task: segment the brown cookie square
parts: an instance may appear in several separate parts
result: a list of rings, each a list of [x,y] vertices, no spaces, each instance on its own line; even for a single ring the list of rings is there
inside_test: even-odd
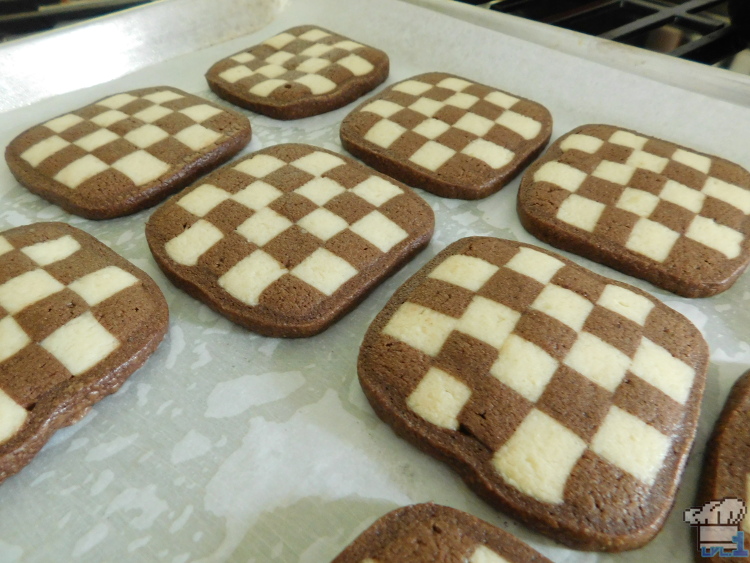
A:
[[[521,222],[528,231],[545,242],[602,263],[685,297],[703,297],[716,294],[730,288],[750,262],[750,173],[737,164],[631,131],[608,125],[584,125],[562,137],[525,174],[519,191],[517,208]],[[586,167],[581,165],[582,159],[572,156],[587,155]]]
[[[34,193],[58,205],[67,211],[91,219],[106,219],[134,213],[157,203],[239,152],[250,141],[251,129],[248,119],[241,114],[172,87],[161,86],[116,94],[85,107],[57,117],[23,132],[8,145],[5,155],[10,170],[20,183]]]
[[[167,304],[160,290],[150,277],[85,232],[61,223],[39,223],[0,232],[0,270],[12,272],[12,276],[1,276],[0,293],[0,451],[0,481],[15,473],[28,463],[55,431],[80,419],[96,401],[117,390],[132,372],[140,367],[159,345],[168,328]]]
[[[220,169],[171,200],[152,215],[146,227],[147,241],[158,264],[175,284],[235,322],[264,335],[296,337],[316,335],[349,311],[382,281],[402,266],[428,243],[435,223],[431,208],[409,188],[346,157],[310,145],[288,144],[264,149]],[[221,213],[221,226],[214,210],[231,202],[246,212],[234,214],[235,224],[228,223],[233,218]],[[214,266],[224,256],[231,257],[231,267],[222,272]],[[237,175],[247,175],[247,186],[236,192]],[[243,257],[238,256],[238,236],[242,242]],[[185,212],[194,219],[186,222]]]
[[[699,331],[686,318],[639,289],[599,276],[559,256],[527,244],[491,238],[471,237],[449,245],[399,289],[369,327],[360,349],[358,372],[362,389],[377,414],[400,436],[452,467],[483,499],[557,541],[578,549],[612,551],[638,548],[652,539],[665,522],[695,435],[708,360],[708,348]],[[449,307],[444,295],[460,294],[460,307]],[[515,298],[518,285],[526,288],[524,299]],[[512,278],[501,271],[515,276],[516,283],[497,283]],[[652,330],[655,325],[671,327],[668,331]]]
[[[363,103],[347,116],[341,125],[340,136],[344,148],[371,166],[405,183],[444,197],[467,199],[479,199],[494,193],[510,181],[539,154],[549,140],[552,127],[552,117],[544,106],[468,80],[445,73],[426,73],[396,84]],[[407,107],[411,118],[408,122],[400,118]],[[488,112],[488,104],[496,110]]]
[[[217,95],[237,105],[274,118],[288,120],[312,116],[334,110],[351,102],[373,89],[387,78],[389,71],[389,58],[383,51],[361,44],[343,36],[316,26],[307,25],[292,28],[265,41],[217,62],[208,70],[206,77],[210,87]]]

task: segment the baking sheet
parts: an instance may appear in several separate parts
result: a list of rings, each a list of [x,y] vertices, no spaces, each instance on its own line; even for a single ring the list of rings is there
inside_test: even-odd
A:
[[[403,504],[432,501],[466,510],[523,538],[555,562],[632,562],[650,560],[692,561],[689,527],[682,522],[682,511],[691,506],[705,440],[732,383],[749,365],[750,278],[746,275],[727,293],[705,300],[682,299],[579,257],[571,258],[596,272],[641,287],[690,318],[705,334],[713,354],[699,433],[676,504],[663,532],[644,549],[614,555],[583,553],[565,549],[484,505],[446,468],[399,439],[373,414],[356,381],[356,355],[365,329],[396,288],[431,257],[454,240],[468,235],[490,235],[540,244],[522,229],[514,212],[518,180],[485,200],[469,202],[443,199],[421,192],[436,212],[437,232],[427,250],[364,301],[355,311],[321,335],[301,341],[264,338],[237,327],[171,286],[156,268],[144,241],[143,227],[152,211],[98,223],[70,215],[21,188],[4,165],[0,165],[0,230],[36,221],[66,221],[92,234],[153,276],[168,298],[171,314],[170,333],[158,351],[116,394],[97,404],[81,423],[58,432],[29,466],[0,486],[0,561],[80,561],[327,562],[378,516]],[[47,99],[2,115],[1,146],[25,128],[115,92],[165,83],[214,100],[202,76],[211,63],[294,25],[316,23],[388,51],[393,69],[385,86],[418,73],[435,70],[455,73],[539,101],[549,108],[555,121],[553,140],[579,124],[594,122],[619,124],[750,165],[746,149],[750,110],[591,62],[395,0],[349,0],[344,5],[338,0],[290,0],[271,24],[255,33],[156,63],[115,80]],[[279,122],[249,113],[254,131],[253,141],[242,154],[281,142],[305,142],[341,152],[337,126],[353,105],[324,115],[293,122]]]

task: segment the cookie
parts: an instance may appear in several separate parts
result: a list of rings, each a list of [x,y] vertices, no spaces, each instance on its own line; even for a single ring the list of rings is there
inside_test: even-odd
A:
[[[743,531],[745,536],[744,549],[750,551],[750,520],[747,516],[747,506],[750,502],[750,370],[738,379],[731,391],[711,437],[708,441],[696,506],[691,512],[697,512],[696,517],[707,510],[706,503],[718,504],[725,499],[739,499],[745,503],[745,515],[739,522],[733,522],[734,528],[725,539],[731,540],[738,530]],[[696,547],[696,561],[747,561],[747,557],[703,557],[699,549],[701,540],[710,540],[714,526],[696,527],[697,536]],[[711,524],[729,524],[729,522],[719,522],[709,518]],[[726,510],[723,518],[731,518],[731,512]],[[691,523],[686,514],[686,521]]]
[[[475,237],[459,240],[440,253],[396,292],[369,328],[361,346],[358,363],[359,381],[374,411],[402,437],[453,468],[471,488],[490,503],[554,539],[575,549],[614,551],[637,548],[650,540],[660,529],[673,502],[677,485],[695,435],[709,351],[699,331],[684,317],[641,290],[595,274],[563,258],[530,245],[492,238]]]
[[[558,140],[525,174],[519,191],[517,207],[521,223],[530,233],[556,247],[576,253],[685,297],[702,297],[716,294],[730,288],[750,262],[750,174],[740,166],[720,158],[699,153],[675,144],[609,125],[584,125]]]
[[[159,345],[168,328],[167,304],[160,290],[150,277],[85,232],[61,223],[39,223],[0,232],[0,481],[17,472],[27,464],[56,430],[80,420],[95,402],[118,389],[131,373],[139,368]]]
[[[309,145],[287,144],[264,149],[221,169],[172,199],[153,214],[146,227],[147,240],[158,265],[177,286],[236,323],[264,335],[291,337],[311,336],[322,331],[355,306],[370,291],[409,260],[430,241],[435,223],[431,208],[409,188],[344,156]]]
[[[332,563],[434,563],[552,563],[548,559],[510,534],[471,515],[455,509],[430,503],[402,507],[383,516],[353,541]]]
[[[106,219],[130,214],[154,205],[170,194],[188,185],[203,174],[229,159],[249,142],[251,135],[250,122],[243,115],[203,99],[170,87],[161,86],[117,94],[35,126],[16,137],[6,148],[6,160],[11,171],[20,183],[34,193],[58,205],[67,211],[91,219]]]
[[[389,58],[383,51],[361,44],[343,36],[316,26],[307,25],[292,28],[261,43],[215,63],[205,75],[210,87],[219,96],[237,105],[276,119],[288,120],[318,115],[345,106],[373,89],[387,78],[389,71]]]
[[[345,118],[340,129],[341,142],[346,150],[372,167],[407,184],[444,197],[478,200],[496,192],[509,182],[543,150],[551,135],[552,119],[547,109],[536,103],[493,88],[445,73],[426,73],[396,84],[363,103]]]

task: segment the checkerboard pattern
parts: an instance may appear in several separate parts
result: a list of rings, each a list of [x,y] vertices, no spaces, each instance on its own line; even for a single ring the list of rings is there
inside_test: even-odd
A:
[[[267,101],[273,103],[290,104],[305,96],[329,96],[347,87],[354,81],[370,80],[388,60],[385,53],[326,30],[312,26],[300,26],[288,30],[246,50],[218,62],[207,72],[207,78],[219,95],[226,97],[222,92],[230,92],[234,103]],[[261,108],[253,106],[249,108],[264,113]]]
[[[145,294],[142,280],[116,263],[108,249],[104,252],[91,239],[70,227],[48,224],[48,235],[40,235],[40,229],[33,226],[23,235],[18,229],[0,236],[0,443],[7,441],[20,427],[27,418],[27,412],[42,395],[73,377],[82,376],[102,363],[132,339],[133,330],[123,325],[122,311],[129,311],[128,300],[140,299],[142,313],[149,316],[155,312],[149,306],[153,299]]]
[[[563,505],[576,490],[601,498],[617,499],[628,486],[636,498],[646,498],[653,486],[663,486],[667,464],[685,431],[685,414],[701,392],[707,350],[699,333],[690,323],[642,291],[592,274],[573,263],[527,245],[489,238],[460,241],[442,253],[421,283],[403,296],[395,295],[397,307],[372,323],[378,332],[366,337],[362,350],[379,350],[359,362],[378,365],[377,373],[360,370],[360,379],[380,378],[395,402],[435,427],[471,437],[490,453],[484,462],[504,484],[546,505]]]
[[[750,174],[732,163],[696,153],[676,145],[609,126],[593,125],[580,128],[557,143],[523,186],[519,196],[529,214],[540,201],[550,202],[543,208],[560,224],[588,240],[602,239],[652,262],[676,270],[694,270],[689,264],[695,260],[719,263],[748,261],[747,235],[750,231]]]
[[[343,308],[366,287],[384,274],[379,268],[405,252],[421,239],[425,245],[432,230],[432,213],[423,201],[406,187],[377,174],[348,158],[309,145],[277,145],[226,166],[157,212],[149,223],[147,237],[160,265],[168,271],[175,268],[181,278],[197,283],[205,275],[209,285],[218,284],[216,290],[239,302],[251,317],[256,314],[289,322],[306,321],[324,313],[319,308],[342,299]]]
[[[11,148],[20,159],[20,165],[53,182],[64,198],[82,197],[88,194],[100,194],[104,188],[111,204],[125,196],[132,197],[153,189],[158,183],[166,182],[210,152],[229,142],[243,126],[249,128],[245,118],[200,98],[172,88],[160,87],[117,94],[75,111],[55,118],[25,132],[12,142]]]
[[[421,180],[416,182],[406,177],[399,179],[440,195],[439,189],[430,185],[437,179],[460,186],[467,194],[457,197],[467,197],[478,190],[482,197],[498,189],[516,174],[509,173],[547,143],[551,126],[551,116],[542,106],[477,83],[444,73],[429,73],[398,83],[356,109],[342,124],[341,133],[345,148],[374,166],[367,158],[367,153],[417,171]],[[494,187],[488,192],[488,184]]]

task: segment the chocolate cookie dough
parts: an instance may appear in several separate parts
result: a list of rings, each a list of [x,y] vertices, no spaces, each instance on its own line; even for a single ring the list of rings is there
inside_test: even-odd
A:
[[[264,149],[220,169],[172,199],[153,214],[146,227],[147,241],[158,264],[173,283],[239,325],[264,335],[293,337],[310,336],[322,331],[354,307],[370,291],[409,260],[430,241],[435,223],[431,208],[409,188],[342,155],[308,145],[286,144]]]
[[[83,231],[61,223],[39,223],[0,232],[0,481],[17,472],[28,463],[55,431],[80,420],[95,402],[116,391],[130,374],[139,368],[159,345],[168,328],[167,304],[157,285],[143,272]]]
[[[428,503],[409,506],[392,511],[379,519],[342,552],[332,563],[550,563],[552,562],[510,534],[467,513],[448,507]]]
[[[475,237],[459,240],[440,253],[396,292],[365,334],[358,361],[359,382],[376,413],[401,436],[456,470],[467,484],[490,503],[562,543],[578,549],[616,551],[641,547],[658,533],[672,505],[679,480],[695,434],[709,353],[700,332],[684,317],[641,290],[595,274],[559,256],[529,245],[492,238]]]
[[[16,137],[7,147],[5,155],[10,170],[20,183],[34,193],[58,205],[67,211],[91,219],[106,219],[130,214],[155,204],[238,153],[250,141],[251,129],[248,119],[239,113],[171,87],[161,86],[117,94],[35,126]]]
[[[443,197],[467,199],[479,199],[496,192],[511,180],[540,153],[549,140],[552,128],[552,119],[547,109],[539,104],[475,82],[444,73],[426,73],[396,84],[363,103],[344,119],[339,133],[345,149],[371,166],[411,186],[418,187]]]
[[[721,504],[727,499],[733,500],[737,499],[745,503],[745,512],[737,522],[730,511],[717,507],[722,514],[717,513],[713,516],[703,515],[711,525],[739,524],[738,529],[745,534],[744,549],[750,551],[750,519],[747,515],[747,507],[750,502],[750,370],[738,379],[731,391],[711,437],[708,441],[696,506],[699,518],[706,510],[706,503]],[[731,541],[734,534],[721,538],[711,534],[715,526],[695,527],[697,537],[695,539],[696,561],[737,563],[747,561],[748,557],[702,557],[699,547],[701,539],[705,545],[714,540],[722,539]],[[735,546],[724,545],[728,551],[733,551]],[[735,521],[729,522],[730,517]]]
[[[686,297],[712,296],[731,287],[750,262],[750,173],[738,165],[718,157],[707,155],[658,139],[609,125],[585,125],[562,137],[525,173],[518,196],[518,213],[522,224],[530,233],[556,247],[576,253]]]
[[[222,60],[213,65],[206,74],[210,88],[219,96],[237,105],[277,119],[288,120],[312,116],[334,110],[355,100],[373,89],[387,78],[389,71],[389,58],[383,51],[367,46],[343,36],[316,26],[307,25],[292,28],[261,43]]]

